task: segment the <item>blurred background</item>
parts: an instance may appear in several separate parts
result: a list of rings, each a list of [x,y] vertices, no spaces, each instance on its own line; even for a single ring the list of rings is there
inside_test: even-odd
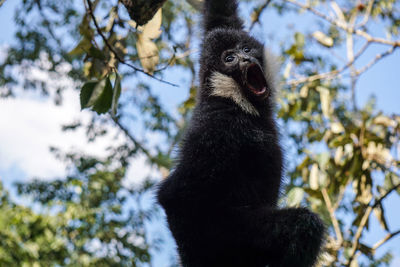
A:
[[[0,266],[178,266],[176,248],[168,230],[162,210],[154,201],[155,184],[169,174],[181,134],[190,117],[198,87],[197,71],[202,37],[200,9],[202,0],[64,0],[0,0]],[[321,1],[317,0],[242,0],[239,10],[248,31],[264,44],[273,55],[270,59],[278,68],[277,118],[286,155],[286,171],[280,206],[306,206],[319,213],[328,227],[327,241],[318,266],[400,266],[400,103],[400,0]]]

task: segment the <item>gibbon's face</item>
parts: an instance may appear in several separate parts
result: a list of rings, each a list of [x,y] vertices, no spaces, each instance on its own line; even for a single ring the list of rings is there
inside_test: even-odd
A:
[[[263,98],[267,97],[269,93],[266,78],[262,67],[257,57],[258,52],[256,48],[252,47],[248,42],[240,42],[234,48],[225,50],[221,55],[221,61],[223,65],[222,69],[224,73],[229,75],[246,91],[256,97]]]
[[[262,44],[242,31],[223,29],[217,29],[208,34],[205,39],[203,44],[202,65],[203,70],[207,73],[205,78],[211,80],[211,86],[214,90],[210,94],[234,98],[233,97],[232,87],[240,87],[240,92],[235,93],[243,96],[235,96],[236,98],[240,97],[244,97],[252,102],[260,102],[267,98],[270,94],[271,90],[266,77],[264,67],[264,49]],[[228,92],[231,95],[227,96]]]

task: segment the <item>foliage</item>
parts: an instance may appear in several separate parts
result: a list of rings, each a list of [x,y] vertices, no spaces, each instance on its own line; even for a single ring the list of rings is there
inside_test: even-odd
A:
[[[136,207],[131,203],[139,198],[152,183],[146,184],[140,191],[124,187],[122,183],[126,168],[122,166],[112,168],[109,161],[103,161],[93,158],[74,155],[67,155],[65,159],[72,162],[74,169],[68,177],[47,182],[37,180],[24,184],[18,184],[18,192],[22,195],[28,195],[31,201],[39,204],[30,208],[14,204],[10,199],[4,189],[0,187],[2,195],[0,210],[2,227],[0,231],[1,235],[0,260],[1,265],[19,263],[23,266],[51,266],[55,265],[72,266],[139,266],[150,261],[149,245],[157,246],[158,240],[154,240],[154,244],[148,239],[145,230],[145,223],[152,219],[153,209],[146,210]]]
[[[78,122],[64,127],[67,131],[86,126],[89,141],[93,141],[106,131],[100,126],[109,122],[125,137],[124,146],[110,144],[110,157],[104,160],[97,159],[74,152],[64,157],[70,164],[72,171],[68,177],[47,182],[37,181],[18,185],[19,193],[30,198],[35,205],[17,205],[8,196],[5,189],[1,187],[0,218],[0,262],[5,264],[15,262],[37,263],[41,265],[138,265],[152,261],[149,249],[154,244],[148,240],[144,225],[156,214],[154,209],[143,211],[136,204],[148,190],[151,183],[132,189],[126,188],[122,182],[131,158],[137,155],[145,155],[150,163],[166,176],[172,164],[171,156],[193,107],[196,91],[194,52],[199,36],[193,28],[196,21],[195,10],[188,2],[198,7],[199,1],[168,0],[159,12],[142,27],[132,20],[120,1],[90,0],[81,1],[25,0],[18,4],[15,17],[17,27],[16,40],[7,50],[7,56],[0,66],[0,96],[15,97],[15,88],[22,83],[25,89],[37,90],[46,95],[55,90],[57,103],[61,103],[64,88],[51,86],[27,75],[15,75],[15,69],[24,74],[31,68],[39,68],[58,77],[60,65],[67,64],[71,67],[67,75],[79,84],[81,108],[90,108],[102,116],[94,115],[91,124],[84,126]],[[284,37],[280,46],[280,58],[284,67],[278,114],[289,144],[287,174],[290,179],[287,188],[286,200],[291,205],[305,205],[322,215],[329,228],[325,251],[320,265],[339,266],[383,266],[390,263],[392,256],[388,250],[376,257],[375,251],[385,247],[387,241],[400,235],[399,229],[392,229],[383,204],[390,195],[400,195],[399,159],[400,115],[386,114],[377,109],[374,98],[360,108],[357,103],[358,80],[383,58],[391,55],[399,48],[400,2],[395,0],[333,1],[260,0],[241,3],[252,11],[250,29],[261,30],[268,27],[265,14],[278,14],[288,21],[317,21],[311,28],[294,25],[287,30],[291,38]],[[170,70],[179,71],[191,80],[188,97],[175,111],[165,108],[155,87],[173,88],[174,84],[164,79],[164,73]],[[377,218],[386,234],[379,243],[371,244],[364,243],[363,235],[368,230],[371,216]],[[146,136],[157,134],[160,141],[156,144],[139,140],[135,130],[143,126]],[[361,60],[373,45],[381,47],[382,52],[371,57],[367,63]],[[101,245],[101,252],[91,250],[94,242]],[[386,33],[386,38],[378,37],[377,28]],[[47,62],[46,67],[38,64],[44,57]]]

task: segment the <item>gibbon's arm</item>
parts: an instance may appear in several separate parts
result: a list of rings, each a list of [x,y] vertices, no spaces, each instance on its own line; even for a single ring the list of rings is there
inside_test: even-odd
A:
[[[241,30],[243,28],[243,24],[242,20],[238,17],[237,10],[238,5],[236,0],[205,0],[203,13],[204,15],[204,25],[205,33],[213,29],[218,28],[229,28]]]

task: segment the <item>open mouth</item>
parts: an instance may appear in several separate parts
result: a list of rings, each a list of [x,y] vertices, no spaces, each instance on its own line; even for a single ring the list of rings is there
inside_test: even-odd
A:
[[[258,64],[252,64],[247,67],[245,81],[246,85],[250,90],[250,91],[256,95],[264,95],[267,91],[267,82],[264,74],[261,68]]]

